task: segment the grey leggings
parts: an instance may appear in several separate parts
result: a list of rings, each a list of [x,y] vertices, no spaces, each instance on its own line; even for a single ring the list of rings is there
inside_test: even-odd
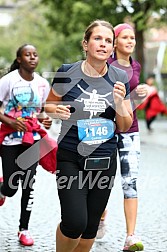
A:
[[[126,199],[132,198],[136,198],[138,197],[137,192],[137,181],[139,170],[140,150],[140,139],[139,132],[135,132],[131,133],[122,133],[118,134],[118,151],[120,160],[121,176],[121,181],[124,197]]]

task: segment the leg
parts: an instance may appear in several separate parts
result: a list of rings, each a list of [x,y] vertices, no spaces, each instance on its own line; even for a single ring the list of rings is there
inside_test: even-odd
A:
[[[56,237],[56,252],[73,252],[77,246],[80,240],[80,238],[87,225],[87,189],[85,184],[79,190],[79,179],[80,175],[79,172],[78,155],[71,152],[64,151],[59,149],[57,157],[58,162],[57,165],[57,176],[56,174],[58,192],[61,208],[61,214],[62,220],[60,224],[57,228]]]
[[[74,248],[74,252],[89,252],[93,245],[95,238],[91,239],[85,239],[81,238],[77,247],[76,248],[75,250]]]
[[[149,119],[147,119],[146,123],[147,121],[147,129],[150,130],[151,130],[150,126],[152,122],[156,119],[156,116],[154,116]]]
[[[60,225],[58,225],[56,233],[56,252],[73,252],[74,250],[74,248],[76,248],[80,240],[80,238],[74,239],[72,239],[66,236],[64,236],[60,229]]]
[[[121,171],[122,181],[122,187],[124,195],[124,208],[126,221],[127,233],[128,235],[134,233],[135,229],[137,213],[137,192],[136,183],[138,175],[139,166],[140,144],[139,134],[137,133],[127,133],[125,134],[119,134],[118,147],[119,154],[120,160]]]
[[[134,235],[136,223],[137,215],[137,209],[138,205],[137,192],[136,183],[138,175],[139,166],[140,146],[140,141],[139,134],[140,133],[137,132],[133,133],[119,134],[118,147],[119,154],[120,158],[121,173],[122,179],[122,187],[124,195],[124,210],[126,222],[127,236],[124,247],[124,250],[128,250],[133,249],[132,251],[134,251],[143,250],[143,246],[141,242],[140,238]],[[136,244],[138,248],[137,250],[136,248]]]
[[[18,189],[20,172],[19,172],[17,164],[15,163],[16,157],[17,159],[19,149],[19,145],[17,146],[8,146],[2,145],[1,148],[2,167],[3,175],[3,186],[2,184],[1,190],[2,194],[6,196],[11,197],[16,193]]]
[[[16,192],[18,188],[19,183],[19,179],[22,178],[22,190],[21,207],[20,224],[19,229],[22,230],[26,230],[18,233],[19,237],[19,240],[22,245],[29,245],[27,246],[33,245],[34,241],[33,240],[30,236],[27,230],[30,216],[31,212],[31,207],[33,196],[33,192],[32,194],[33,189],[32,186],[34,182],[33,177],[35,175],[37,163],[31,167],[30,168],[29,170],[22,170],[17,164],[17,157],[28,148],[26,147],[25,147],[20,144],[21,145],[11,146],[3,146],[1,147],[2,165],[3,169],[4,183],[2,187],[2,193],[7,196],[12,197]]]
[[[94,242],[94,239],[84,239],[80,238],[80,237],[76,239],[72,239],[66,236],[64,236],[60,229],[60,226],[57,227],[56,236],[56,252],[89,252]]]
[[[76,247],[81,249],[79,250],[78,248],[77,252],[78,252],[82,251],[81,247],[82,248],[86,242],[86,238],[88,243],[89,240],[89,244],[87,246],[89,245],[89,249],[90,249],[94,242],[94,238],[97,237],[99,222],[103,219],[101,218],[105,218],[106,212],[106,206],[112,189],[116,171],[117,166],[116,153],[113,155],[113,159],[111,159],[111,162],[109,170],[103,171],[100,173],[102,174],[98,173],[100,172],[94,173],[93,180],[98,176],[99,176],[97,182],[91,190],[89,190],[88,199],[88,222],[87,227],[83,234],[82,235],[82,243],[80,242],[78,247]],[[104,187],[101,187],[99,181],[101,181],[105,178],[107,178],[107,180]],[[83,250],[84,251],[86,252],[90,250]]]
[[[97,233],[96,238],[97,239],[102,239],[104,237],[106,229],[105,220],[107,212],[107,210],[105,209],[101,217],[99,224]]]
[[[34,241],[30,235],[29,230],[28,232],[28,227],[31,214],[33,202],[34,202],[34,185],[36,173],[36,169],[38,162],[37,162],[28,167],[29,168],[19,167],[21,173],[20,177],[22,189],[21,206],[20,221],[19,230],[18,234],[20,243],[25,246],[32,246],[34,243]],[[25,151],[29,150],[28,151],[28,157],[33,161],[34,145],[33,148],[20,145],[20,150],[18,157],[24,159]],[[38,156],[39,151],[38,146],[37,144],[37,148],[35,152]],[[26,160],[23,160],[25,164],[27,163]],[[19,155],[21,154],[24,153],[24,155],[23,156]],[[31,152],[32,149],[32,154]]]
[[[36,171],[37,163],[36,163],[29,168],[29,169],[24,171],[22,176],[21,177],[22,192],[21,203],[21,208],[20,221],[19,230],[26,229],[24,230],[28,230],[28,226],[34,200],[34,186],[36,174]]]
[[[135,230],[137,214],[138,199],[136,198],[127,198],[129,199],[124,199],[124,210],[126,222],[127,234],[127,236],[134,234]]]
[[[107,213],[107,210],[105,209],[101,217],[101,221],[104,221]]]
[[[20,230],[23,229],[28,229],[28,224],[32,206],[31,208],[30,206],[33,202],[33,189],[34,177],[36,173],[36,171],[37,163],[33,164],[29,169],[20,168],[18,164],[17,165],[17,160],[18,156],[28,149],[30,148],[26,146],[24,146],[20,144],[20,145],[13,146],[9,147],[9,146],[6,148],[12,148],[10,153],[14,154],[10,155],[10,159],[8,158],[10,160],[12,156],[12,161],[13,165],[15,168],[15,173],[13,173],[11,177],[10,175],[10,179],[11,189],[17,182],[17,188],[18,186],[19,178],[21,181],[22,190],[21,207],[20,226],[19,225]],[[29,157],[31,160],[31,156],[29,152]]]
[[[96,234],[101,215],[105,209],[110,193],[113,183],[113,178],[116,172],[116,156],[114,156],[110,169],[101,173],[98,179],[93,188],[90,188],[90,182],[89,177],[93,182],[98,172],[92,172],[78,170],[78,155],[74,163],[70,161],[72,157],[72,153],[66,154],[62,151],[61,162],[58,154],[57,184],[61,207],[62,220],[59,227],[57,228],[56,245],[56,252],[89,252],[93,244]],[[98,183],[102,176],[108,177],[108,181],[104,190],[101,189]],[[61,178],[69,178],[66,182],[62,184],[61,182]],[[62,159],[67,159],[68,161],[63,161],[62,163]],[[60,153],[60,148],[58,152]],[[83,164],[82,167],[83,170]]]

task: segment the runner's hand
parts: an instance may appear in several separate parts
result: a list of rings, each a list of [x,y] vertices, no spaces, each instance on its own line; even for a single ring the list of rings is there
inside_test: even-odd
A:
[[[121,104],[125,97],[126,93],[125,84],[121,82],[117,81],[114,86],[113,91],[113,96],[115,104],[119,104],[119,103]]]

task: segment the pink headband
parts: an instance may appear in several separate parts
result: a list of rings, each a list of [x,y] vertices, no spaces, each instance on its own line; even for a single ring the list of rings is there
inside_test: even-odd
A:
[[[125,29],[129,29],[134,31],[133,27],[130,25],[126,23],[121,23],[123,24],[118,24],[118,25],[114,27],[115,37],[118,37],[119,33],[123,30]]]

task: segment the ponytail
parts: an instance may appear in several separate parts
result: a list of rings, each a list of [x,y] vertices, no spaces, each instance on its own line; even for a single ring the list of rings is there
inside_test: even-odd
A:
[[[23,44],[23,45],[19,47],[16,53],[16,58],[13,62],[9,69],[8,73],[20,68],[20,65],[18,61],[17,60],[18,57],[21,57],[22,49],[28,45],[29,44]]]
[[[17,59],[15,59],[10,67],[8,72],[11,72],[17,69],[19,69],[20,64],[18,63]]]

